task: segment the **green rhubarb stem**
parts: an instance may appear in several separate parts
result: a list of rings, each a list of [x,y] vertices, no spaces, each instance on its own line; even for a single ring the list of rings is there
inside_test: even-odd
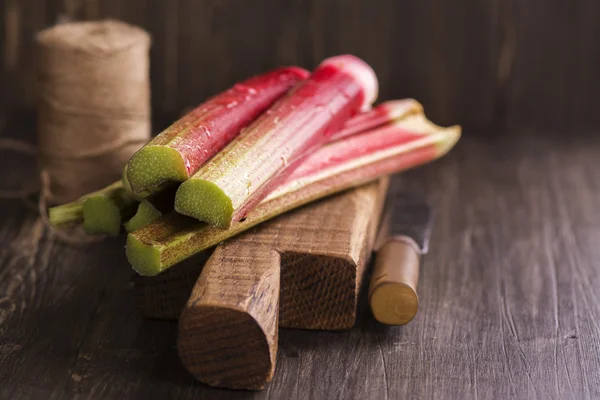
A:
[[[84,221],[84,204],[88,199],[92,198],[110,196],[117,192],[119,188],[123,188],[121,181],[117,181],[97,191],[85,195],[72,202],[58,206],[49,208],[48,212],[51,225],[58,227],[76,223],[80,223]]]
[[[226,231],[173,212],[163,216],[149,225],[128,235],[126,249],[128,260],[139,274],[149,276],[156,275],[179,262],[278,215],[318,199],[364,183],[382,176],[394,173],[429,162],[447,153],[460,138],[460,127],[442,128],[434,125],[421,115],[416,115],[383,127],[332,143],[316,151],[297,168],[284,184],[273,192],[248,214],[244,220],[235,223]]]
[[[154,194],[141,201],[135,214],[132,218],[124,223],[124,227],[127,232],[132,232],[141,228],[149,224],[165,214],[172,211],[174,202],[175,194],[177,187],[175,184],[164,190]]]
[[[127,167],[127,179],[132,191],[137,194],[149,188],[157,186],[166,181],[183,182],[196,172],[200,167],[240,133],[241,129],[249,124],[297,83],[309,75],[308,71],[295,67],[285,67],[253,77],[211,98],[174,123],[153,139],[132,156]]]
[[[48,211],[49,220],[51,225],[55,227],[59,227],[72,224],[79,223],[83,221],[83,206],[84,198],[80,198],[72,202],[55,207],[51,207]]]
[[[122,181],[117,181],[106,188],[93,194],[87,196],[83,202],[83,222],[84,230],[90,234],[104,234],[112,236],[116,236],[120,233],[122,221],[131,217],[134,213],[137,207],[138,201],[125,190]]]
[[[129,210],[129,205],[134,201],[141,201],[148,197],[171,189],[171,193],[173,197],[175,188],[173,184],[166,183],[146,190],[139,194],[133,194],[129,186],[125,168],[123,173],[122,180],[113,183],[95,192],[87,194],[72,202],[60,206],[52,207],[48,210],[50,223],[55,227],[84,222],[84,204],[88,199],[92,199],[88,204],[88,224],[91,230],[95,230],[96,222],[90,223],[89,220],[96,213],[91,211],[95,204],[99,204],[101,208],[107,208],[112,213],[108,216],[115,216],[115,209],[120,209],[124,207],[123,211]],[[128,218],[130,213],[126,212],[122,213],[122,218]],[[114,232],[115,229],[113,224],[108,224],[111,226],[110,231]],[[102,204],[106,202],[113,204]]]
[[[355,57],[347,55],[326,59],[311,75],[308,79],[301,82],[285,96],[254,122],[222,151],[200,168],[198,172],[180,186],[175,199],[175,211],[221,228],[229,228],[232,222],[239,221],[290,173],[303,156],[329,142],[332,134],[343,127],[346,120],[361,110],[370,107],[377,95],[378,85],[375,73],[365,62]]]
[[[135,231],[144,227],[161,217],[164,214],[159,210],[150,202],[144,199],[139,205],[134,216],[123,224],[125,231],[129,233]]]

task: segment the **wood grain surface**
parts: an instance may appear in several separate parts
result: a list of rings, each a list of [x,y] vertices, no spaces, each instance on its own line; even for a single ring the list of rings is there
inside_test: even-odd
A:
[[[179,318],[178,353],[184,365],[198,380],[212,386],[239,389],[262,389],[273,377],[277,352],[279,327],[292,327],[306,329],[347,329],[352,327],[356,319],[358,293],[364,274],[367,258],[374,244],[378,224],[389,182],[385,178],[307,206],[269,222],[218,246],[206,263]]]
[[[152,98],[155,112],[175,117],[186,107],[197,105],[205,98],[248,76],[279,65],[296,64],[311,68],[327,56],[343,53],[353,53],[367,60],[379,74],[382,99],[413,97],[422,102],[432,120],[444,126],[460,122],[465,129],[497,133],[505,129],[545,130],[591,129],[600,127],[600,116],[595,106],[600,95],[600,80],[596,78],[599,69],[600,3],[596,0],[431,0],[409,1],[387,0],[298,0],[286,1],[264,0],[0,0],[0,86],[11,95],[0,97],[6,107],[33,107],[36,96],[35,83],[36,55],[32,48],[35,32],[61,21],[113,17],[144,27],[154,36],[151,54]]]
[[[57,241],[22,201],[1,200],[0,212],[0,399],[222,398],[291,399],[392,399],[396,398],[469,399],[594,399],[600,397],[600,273],[600,168],[600,139],[594,135],[515,135],[505,131],[501,137],[479,136],[466,132],[456,149],[439,162],[403,174],[394,181],[412,194],[423,194],[436,209],[437,219],[429,254],[425,257],[418,289],[422,307],[414,320],[406,326],[389,328],[377,324],[369,314],[363,293],[357,324],[347,332],[328,332],[284,329],[280,332],[276,376],[259,394],[214,388],[195,382],[178,360],[176,346],[176,323],[143,319],[135,309],[130,269],[123,253],[123,237],[81,247],[68,246]],[[32,161],[4,153],[0,160],[3,186],[15,186],[26,180]],[[22,135],[22,129],[12,126],[1,134]]]

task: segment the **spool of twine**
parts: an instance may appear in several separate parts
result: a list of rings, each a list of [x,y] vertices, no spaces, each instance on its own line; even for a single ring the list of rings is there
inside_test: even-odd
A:
[[[150,111],[149,56],[150,36],[142,29],[114,20],[68,23],[50,28],[39,33],[37,37],[39,60],[38,158],[43,177],[47,176],[47,186],[45,193],[50,203],[65,203],[105,186],[120,178],[123,167],[134,152],[149,140],[151,128]]]

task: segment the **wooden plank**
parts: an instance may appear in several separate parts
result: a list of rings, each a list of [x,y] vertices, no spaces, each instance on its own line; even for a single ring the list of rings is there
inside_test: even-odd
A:
[[[310,68],[326,56],[347,52],[355,53],[371,63],[380,76],[382,99],[412,96],[420,100],[432,119],[441,124],[461,123],[467,130],[497,131],[507,127],[514,130],[589,130],[600,126],[600,116],[593,108],[600,96],[600,84],[594,75],[600,67],[600,54],[596,51],[600,24],[600,3],[594,0],[532,0],[528,1],[504,0],[463,1],[425,0],[418,2],[347,0],[311,0],[288,2],[269,0],[242,2],[235,0],[179,0],[167,2],[155,0],[106,1],[94,0],[2,0],[3,67],[0,80],[11,94],[3,108],[33,107],[35,103],[35,52],[33,40],[35,33],[63,18],[87,19],[112,17],[142,26],[154,35],[152,55],[153,104],[158,114],[176,116],[184,109],[248,76],[278,65],[297,64]]]
[[[7,96],[2,96],[2,110],[6,113],[12,110],[23,96],[22,89],[19,85],[20,81],[25,78],[18,71],[20,60],[20,55],[22,44],[22,15],[21,4],[15,0],[2,0],[2,7],[2,43],[2,67],[1,71],[2,77],[0,80],[3,84],[3,88],[8,92],[15,93],[19,93],[18,98],[10,98]]]
[[[6,91],[8,87],[8,75],[6,70],[7,68],[8,46],[6,36],[6,32],[11,29],[7,27],[7,0],[0,0],[0,20],[4,29],[0,29],[0,42],[2,46],[2,51],[0,51],[0,84]],[[8,108],[12,106],[12,102],[5,96],[0,97],[0,125],[5,120],[8,114]]]
[[[242,389],[261,389],[273,377],[277,348],[278,326],[297,327],[308,329],[349,329],[355,322],[357,301],[367,258],[373,246],[380,213],[388,184],[387,179],[383,179],[306,207],[277,219],[218,247],[207,262],[183,310],[179,323],[178,350],[183,363],[197,379],[212,386]]]
[[[369,2],[362,0],[311,0],[311,21],[313,28],[312,44],[314,51],[314,58],[318,60],[334,54],[349,52],[362,57],[373,66],[380,79],[380,94],[382,99],[413,97],[419,99],[431,119],[441,125],[449,125],[459,121],[468,129],[490,129],[494,116],[493,92],[496,79],[496,48],[493,34],[495,1],[463,2],[450,2],[442,0],[428,0],[416,2],[390,1]]]

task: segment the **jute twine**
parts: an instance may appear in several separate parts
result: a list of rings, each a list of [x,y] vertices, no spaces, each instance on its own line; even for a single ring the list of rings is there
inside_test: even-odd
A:
[[[55,26],[38,34],[37,39],[39,50],[39,86],[38,145],[40,168],[47,172],[50,186],[48,203],[65,203],[107,185],[120,177],[124,166],[133,153],[149,140],[151,127],[150,117],[149,52],[150,36],[142,29],[112,20],[71,23]]]
[[[151,131],[150,110],[149,60],[150,36],[143,30],[118,21],[103,21],[68,23],[44,30],[37,35],[39,75],[38,148],[17,140],[5,138],[0,139],[0,148],[31,155],[37,154],[40,171],[39,182],[27,184],[18,190],[0,190],[0,198],[21,198],[31,207],[31,195],[39,190],[39,201],[35,208],[39,210],[41,219],[49,226],[47,211],[48,204],[60,204],[72,201],[87,193],[100,189],[121,177],[123,167],[134,152],[149,140]],[[69,243],[85,243],[98,239],[82,237],[77,229],[66,233],[53,230],[55,236]]]

